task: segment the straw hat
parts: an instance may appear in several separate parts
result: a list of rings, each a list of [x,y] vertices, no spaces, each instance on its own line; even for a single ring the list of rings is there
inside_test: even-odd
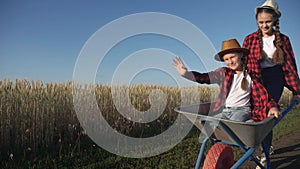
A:
[[[278,8],[278,4],[273,0],[266,0],[265,3],[260,6],[255,8],[255,14],[257,14],[257,10],[261,8],[271,9],[274,10],[275,13],[277,14],[278,18],[281,16],[281,13]]]
[[[226,40],[222,42],[222,48],[220,52],[219,52],[215,55],[215,59],[218,61],[224,61],[223,58],[224,55],[229,53],[236,52],[241,52],[245,54],[243,55],[245,55],[249,54],[249,50],[245,48],[241,48],[241,47],[237,40],[235,39],[229,39],[231,40]]]

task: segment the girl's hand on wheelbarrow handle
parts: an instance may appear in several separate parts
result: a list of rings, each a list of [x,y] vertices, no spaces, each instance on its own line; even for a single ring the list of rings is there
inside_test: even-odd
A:
[[[277,107],[273,107],[269,110],[268,114],[268,117],[274,116],[274,118],[280,118],[278,117],[282,114],[281,113]]]

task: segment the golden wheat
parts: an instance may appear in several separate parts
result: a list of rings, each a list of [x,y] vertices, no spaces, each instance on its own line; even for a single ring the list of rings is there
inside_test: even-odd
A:
[[[73,107],[73,99],[72,90],[74,84],[70,82],[64,83],[50,83],[44,84],[40,81],[16,80],[15,82],[8,80],[0,80],[0,149],[8,154],[12,154],[18,152],[24,155],[30,154],[33,155],[41,149],[69,145],[73,145],[75,151],[75,147],[80,149],[78,142],[80,136],[85,135],[85,131],[81,127]],[[103,116],[111,126],[121,133],[137,137],[146,137],[161,132],[169,127],[177,117],[177,113],[173,111],[174,107],[181,105],[183,103],[191,104],[213,100],[217,97],[218,91],[216,88],[201,86],[187,87],[183,88],[166,86],[152,85],[118,86],[112,86],[97,84],[95,85],[87,84],[78,86],[82,91],[89,90],[95,93],[99,109],[101,110]],[[148,110],[151,106],[149,96],[154,89],[162,91],[165,95],[162,97],[154,98],[158,101],[167,100],[167,107],[157,107],[156,111],[163,112],[158,119],[150,123],[139,123],[131,121],[125,118],[117,111],[116,107],[129,111],[136,109],[139,113]],[[286,106],[290,101],[291,93],[285,90],[280,102],[281,106]],[[188,97],[181,98],[180,94],[183,89]],[[86,110],[86,116],[93,116],[89,110]],[[80,98],[84,99],[84,92],[79,94]],[[119,102],[114,102],[113,97],[118,98]],[[128,97],[130,99],[122,99]]]

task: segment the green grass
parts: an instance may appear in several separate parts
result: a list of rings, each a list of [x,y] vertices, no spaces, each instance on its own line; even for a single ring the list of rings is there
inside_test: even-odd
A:
[[[273,138],[274,140],[278,140],[278,139],[295,131],[296,131],[300,130],[300,124],[299,126],[300,120],[300,108],[298,108],[290,111],[282,120],[278,125],[274,127],[273,132],[274,133]]]
[[[187,137],[181,142],[169,151],[154,157],[138,159],[121,157],[110,153],[94,145],[87,137],[82,139],[80,153],[79,151],[73,152],[67,150],[63,150],[59,153],[57,152],[41,154],[33,159],[27,160],[22,160],[8,159],[0,163],[1,167],[0,168],[10,168],[15,169],[30,168],[34,169],[57,168],[59,169],[64,168],[85,168],[83,169],[106,168],[131,169],[135,169],[144,168],[142,169],[153,168],[165,169],[174,168],[193,168],[196,162],[199,149],[201,145],[198,141],[199,130],[193,128]],[[300,129],[300,109],[298,108],[292,110],[274,129],[274,140],[280,139],[286,135]],[[240,152],[234,152],[238,156]]]

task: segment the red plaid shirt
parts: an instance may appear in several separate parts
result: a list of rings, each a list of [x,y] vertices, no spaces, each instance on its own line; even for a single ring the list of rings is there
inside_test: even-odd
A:
[[[300,94],[300,81],[299,76],[297,72],[297,70],[295,58],[291,44],[288,36],[281,34],[281,39],[283,40],[283,44],[282,48],[285,54],[285,61],[283,65],[282,64],[282,68],[284,75],[285,83],[285,87],[286,87],[295,94]],[[259,79],[261,79],[261,75],[260,56],[260,48],[259,44],[258,31],[257,31],[245,37],[243,44],[243,47],[249,49],[250,53],[247,57],[248,65],[248,69],[249,71],[254,73]]]
[[[220,92],[215,104],[213,111],[218,111],[224,107],[225,103],[225,101],[229,93],[232,83],[234,76],[234,71],[226,67],[223,67],[207,73],[201,73],[193,71],[192,70],[192,74],[186,74],[184,77],[190,80],[203,84],[218,84],[220,89]],[[252,119],[255,121],[260,121],[266,118],[267,116],[267,111],[272,107],[279,107],[278,105],[273,99],[269,98],[267,91],[263,85],[257,80],[257,78],[251,76],[251,73],[250,75],[252,79],[251,92],[251,97],[250,102],[251,100]]]

